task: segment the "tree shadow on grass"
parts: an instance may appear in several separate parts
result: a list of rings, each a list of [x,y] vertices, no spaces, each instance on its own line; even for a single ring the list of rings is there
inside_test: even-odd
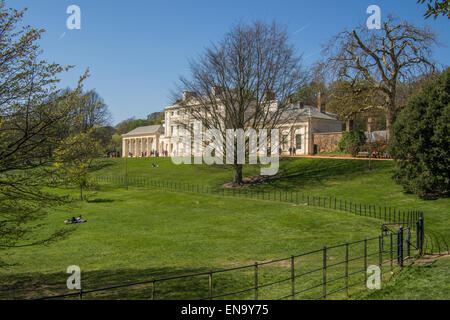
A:
[[[257,187],[261,189],[278,190],[293,190],[307,188],[312,185],[324,185],[328,182],[339,180],[340,181],[350,181],[361,176],[363,173],[370,174],[367,170],[368,166],[368,162],[363,160],[320,159],[306,159],[310,161],[302,161],[287,159],[280,160],[280,168],[278,174]],[[391,167],[390,163],[379,161],[377,162],[373,161],[371,166],[376,169],[381,169]]]
[[[130,269],[86,271],[81,273],[81,284],[84,291],[140,282],[144,283],[101,291],[83,293],[83,299],[126,299],[147,300],[153,297],[157,300],[164,300],[207,299],[209,292],[209,275],[204,275],[156,282],[153,290],[152,278],[159,279],[182,275],[209,272],[204,268],[152,268],[150,269]],[[79,292],[67,289],[66,282],[70,274],[61,272],[48,274],[37,273],[21,274],[5,277],[0,277],[0,299],[34,299]],[[243,277],[233,275],[219,276],[215,277],[214,288],[216,293],[229,292],[238,289],[234,287],[241,285]],[[253,273],[249,268],[244,276],[250,285]],[[57,299],[80,299],[79,295]]]
[[[115,201],[116,200],[108,199],[92,199],[94,200],[89,200],[86,202],[91,203],[111,203]]]

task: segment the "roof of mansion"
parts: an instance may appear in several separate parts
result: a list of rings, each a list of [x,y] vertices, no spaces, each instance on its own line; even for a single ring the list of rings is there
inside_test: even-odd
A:
[[[294,120],[303,121],[307,120],[311,118],[313,119],[330,120],[338,120],[338,116],[334,114],[320,111],[315,107],[306,105],[301,108],[297,104],[292,104],[288,109],[281,114],[281,120]]]
[[[162,125],[149,125],[151,126],[147,126],[139,127],[127,133],[122,135],[122,136],[126,137],[129,136],[133,136],[142,135],[160,133],[164,133],[164,129]]]

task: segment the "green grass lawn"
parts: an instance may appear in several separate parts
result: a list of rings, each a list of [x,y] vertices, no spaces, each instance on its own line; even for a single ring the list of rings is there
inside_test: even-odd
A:
[[[355,295],[353,298],[358,299],[393,300],[447,300],[450,296],[450,281],[448,276],[450,272],[450,259],[448,256],[440,259],[425,259],[426,262],[421,261],[398,271],[384,286],[381,290],[369,291],[363,291]]]
[[[391,178],[394,165],[393,161],[371,161],[371,168],[376,170],[368,171],[369,160],[360,160],[305,158],[281,158],[279,174],[277,177],[257,186],[252,187],[251,190],[305,192],[310,195],[341,198],[360,203],[391,207],[404,210],[417,210],[425,212],[425,229],[443,238],[450,245],[450,199],[423,200],[412,194],[405,194],[401,186],[397,185]],[[188,165],[174,165],[170,159],[164,158],[153,158],[149,159],[127,159],[129,177],[143,177],[151,179],[182,182],[205,185],[216,188],[231,180],[233,176],[232,168],[224,166]],[[125,175],[125,159],[116,159],[112,165],[95,174],[106,176]],[[254,175],[259,173],[259,166],[244,166],[244,175]],[[152,163],[158,164],[159,168],[151,168]],[[445,247],[442,241],[441,250]]]
[[[18,265],[6,270],[0,270],[0,298],[28,298],[67,292],[65,287],[66,269],[69,265],[81,266],[83,289],[89,289],[142,280],[228,268],[281,258],[337,244],[378,236],[380,220],[323,208],[299,206],[281,202],[229,198],[206,194],[171,192],[152,187],[142,188],[131,186],[128,191],[119,186],[101,184],[98,191],[90,195],[90,201],[53,210],[46,220],[45,227],[40,233],[47,234],[61,227],[74,231],[65,239],[49,246],[22,248],[7,251],[9,261]],[[373,161],[374,171],[366,172],[367,160],[316,159],[302,158],[282,160],[279,176],[263,184],[251,188],[255,190],[275,190],[298,191],[319,196],[335,196],[351,200],[406,209],[416,209],[425,211],[426,229],[441,234],[449,243],[449,200],[425,201],[404,193],[390,178],[393,162]],[[206,185],[216,189],[232,179],[233,173],[228,167],[188,165],[175,166],[169,159],[128,159],[128,170],[130,177],[145,177],[158,180],[183,182]],[[157,284],[155,298],[205,298],[208,293],[208,277],[201,277],[197,279],[178,280]],[[253,268],[214,275],[214,295],[250,287],[254,281]],[[90,298],[126,298],[147,299],[151,296],[149,284],[94,294]],[[260,282],[280,281],[290,275],[290,265],[286,261],[260,267]],[[296,274],[320,267],[323,262],[321,252],[295,261]],[[284,283],[262,289],[258,297],[271,299],[290,294],[290,283]],[[125,172],[125,159],[115,159],[110,166],[94,174],[101,176],[122,176]],[[306,278],[300,278],[295,284],[298,291],[321,282],[322,273],[318,272]],[[88,223],[76,226],[64,226],[62,220],[79,214],[88,219]],[[328,258],[331,263],[343,257],[342,249],[329,251]],[[319,298],[322,288],[318,288],[298,298]],[[342,276],[344,270],[340,266],[329,270],[329,277]],[[244,175],[258,174],[260,168],[246,166]],[[228,298],[253,298],[252,291]],[[329,292],[342,286],[341,279],[329,286]],[[352,248],[352,256],[361,255],[362,247]],[[350,265],[351,271],[362,267],[360,262]],[[152,163],[158,164],[159,168],[151,168]],[[334,297],[343,298],[342,292]],[[373,256],[372,265],[378,259]],[[362,279],[355,276],[354,281]]]

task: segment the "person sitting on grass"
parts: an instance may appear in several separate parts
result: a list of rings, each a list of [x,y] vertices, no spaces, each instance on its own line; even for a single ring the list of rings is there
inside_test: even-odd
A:
[[[75,217],[70,218],[72,219],[67,219],[63,222],[66,224],[70,224],[77,223],[77,219],[76,221]]]
[[[79,215],[76,220],[78,224],[79,223],[84,223],[88,221],[81,218],[83,217],[80,215]]]
[[[79,217],[78,215],[78,218],[73,217],[70,219],[68,219],[64,220],[64,223],[67,224],[71,224],[84,223],[88,221],[83,219],[82,218],[81,214]]]

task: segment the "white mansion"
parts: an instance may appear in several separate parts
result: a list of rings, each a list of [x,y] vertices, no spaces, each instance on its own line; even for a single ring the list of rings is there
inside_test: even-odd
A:
[[[325,112],[324,108],[320,104],[320,97],[318,108],[300,103],[290,105],[279,128],[280,132],[281,149],[281,153],[288,155],[295,151],[295,155],[310,155],[322,151],[332,151],[336,146],[340,138],[342,129],[342,121],[337,119],[337,115]],[[188,115],[190,113],[183,111],[186,107],[184,103],[177,103],[164,109],[165,118],[161,125],[155,125],[140,127],[126,134],[122,135],[123,139],[122,157],[180,156],[183,156],[183,145],[179,136],[179,132],[181,128],[180,122],[185,126],[193,126],[197,121]],[[185,102],[189,97],[190,92],[183,92],[183,99],[179,102]],[[276,100],[272,102],[275,106],[278,102]]]

